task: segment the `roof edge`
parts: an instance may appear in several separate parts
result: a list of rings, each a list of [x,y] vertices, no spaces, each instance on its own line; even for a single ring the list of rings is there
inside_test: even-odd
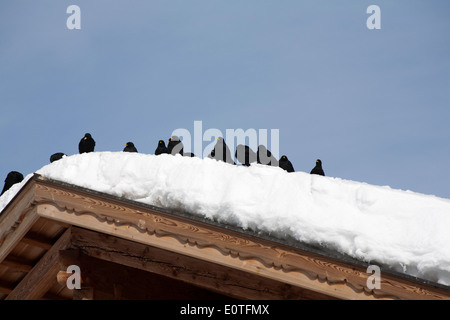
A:
[[[281,239],[266,232],[258,232],[251,230],[224,223],[220,223],[200,216],[194,213],[185,212],[159,207],[128,199],[97,191],[87,188],[44,177],[35,173],[31,180],[40,182],[49,183],[94,195],[100,196],[104,198],[151,210],[153,210],[172,216],[191,220],[218,228],[229,230],[253,238],[272,242],[286,247],[290,247],[317,255],[327,259],[330,259],[357,266],[366,269],[371,265],[377,264],[362,261],[345,254],[326,248],[316,246],[293,239]],[[386,274],[403,279],[448,291],[450,292],[450,287],[436,282],[399,272],[391,269],[383,265],[379,265],[382,274]]]

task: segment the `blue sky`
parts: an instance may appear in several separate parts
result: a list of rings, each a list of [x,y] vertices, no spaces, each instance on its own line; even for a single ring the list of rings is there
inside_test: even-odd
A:
[[[3,0],[0,4],[0,127],[1,136],[0,178],[13,169],[28,174],[48,164],[51,153],[77,154],[78,140],[89,131],[97,142],[96,151],[121,151],[126,141],[133,141],[141,153],[153,153],[159,139],[167,140],[174,129],[183,128],[193,131],[195,121],[202,121],[203,129],[279,129],[280,153],[288,156],[297,171],[310,171],[316,159],[322,159],[326,175],[450,198],[450,107],[448,94],[450,84],[450,2],[444,1],[284,0],[185,0],[47,1]],[[66,8],[74,3],[81,8],[81,30],[68,30]],[[373,3],[381,8],[381,30],[368,30],[366,8]]]

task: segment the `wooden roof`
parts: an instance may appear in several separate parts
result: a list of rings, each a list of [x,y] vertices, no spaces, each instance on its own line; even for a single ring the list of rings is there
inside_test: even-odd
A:
[[[367,288],[367,266],[347,258],[318,251],[303,245],[252,233],[229,226],[213,223],[188,214],[174,212],[51,180],[36,175],[28,181],[0,215],[0,299],[186,299],[229,298],[244,299],[450,299],[450,287],[383,270],[381,274],[381,289]],[[66,270],[70,264],[81,268],[82,289],[69,289],[65,283],[70,275]]]

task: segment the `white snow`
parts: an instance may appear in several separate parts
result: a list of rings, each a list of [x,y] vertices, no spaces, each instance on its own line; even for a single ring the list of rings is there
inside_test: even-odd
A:
[[[450,285],[450,200],[433,196],[336,178],[313,175],[303,172],[288,173],[279,168],[260,165],[248,167],[231,165],[214,160],[167,155],[158,156],[136,153],[114,152],[96,152],[87,154],[69,156],[41,168],[37,173],[45,177],[152,205],[181,211],[256,232],[264,232],[280,239],[295,239],[301,242],[334,250],[365,262],[382,265],[393,270],[445,285]],[[0,198],[1,211],[32,175],[28,175],[22,183],[15,185]]]

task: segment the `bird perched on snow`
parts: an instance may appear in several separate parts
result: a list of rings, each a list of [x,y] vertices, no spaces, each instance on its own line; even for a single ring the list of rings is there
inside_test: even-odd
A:
[[[53,162],[61,159],[65,156],[67,155],[61,152],[57,152],[59,153],[55,153],[50,156],[50,163],[54,163]]]
[[[288,172],[295,172],[295,171],[292,164],[288,158],[284,155],[280,158],[279,163],[279,167],[287,171]]]
[[[212,149],[209,155],[208,154],[208,158],[212,159],[216,159],[215,154],[215,149]]]
[[[168,153],[168,149],[167,148],[164,141],[163,140],[159,140],[158,145],[155,151],[155,155],[165,154]]]
[[[250,166],[251,163],[256,162],[257,158],[256,154],[249,146],[240,144],[236,148],[235,156],[238,161],[245,166]]]
[[[267,148],[263,145],[259,145],[258,147],[257,154],[257,163],[262,164],[274,166],[278,166],[278,162],[276,159]]]
[[[314,174],[325,176],[325,174],[322,168],[322,163],[320,159],[318,159],[317,158],[316,163],[315,167],[311,170],[311,172],[309,173]]]
[[[3,189],[1,195],[11,188],[14,184],[19,183],[24,180],[23,174],[17,171],[13,171],[9,172],[5,180],[4,188]]]
[[[125,152],[138,152],[136,147],[135,146],[133,142],[128,142],[125,144],[125,148],[122,150]]]
[[[230,164],[235,164],[230,150],[225,141],[222,137],[218,137],[216,143],[214,147],[215,155],[215,159],[223,161]]]
[[[183,155],[183,144],[180,140],[178,136],[173,136],[169,138],[168,143],[167,149],[168,153],[174,155],[178,153],[182,155]]]
[[[95,147],[95,142],[90,133],[86,133],[79,143],[79,152],[80,154],[85,153],[93,152]]]
[[[187,152],[183,154],[183,156],[188,157],[195,157],[195,154],[191,152]]]

